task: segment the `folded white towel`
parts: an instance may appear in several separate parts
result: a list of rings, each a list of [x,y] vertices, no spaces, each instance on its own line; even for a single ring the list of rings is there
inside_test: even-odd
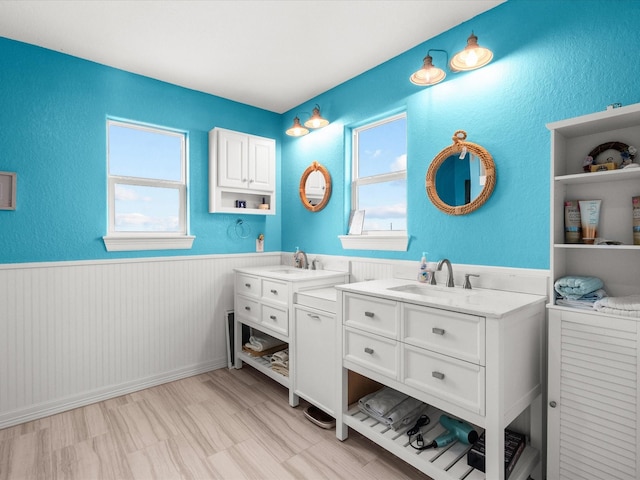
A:
[[[281,345],[285,345],[285,342],[278,339],[263,333],[259,336],[251,336],[245,346],[250,349],[256,351],[262,351]]]
[[[624,316],[636,317],[640,318],[640,295],[628,295],[630,296],[616,297],[607,297],[597,300],[594,305],[594,309],[597,311]]]
[[[284,349],[284,350],[277,352],[274,353],[271,357],[271,363],[278,363],[289,366],[288,365],[289,356],[288,353],[288,349]]]

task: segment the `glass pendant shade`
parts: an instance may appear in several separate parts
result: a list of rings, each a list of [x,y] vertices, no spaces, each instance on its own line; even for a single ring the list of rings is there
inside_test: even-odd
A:
[[[303,136],[309,133],[309,130],[300,124],[300,119],[296,116],[294,119],[293,124],[287,131],[286,129],[286,134],[290,136]]]
[[[492,50],[479,46],[477,40],[479,39],[472,32],[467,41],[467,45],[464,50],[460,51],[451,59],[450,65],[451,71],[467,71],[476,69],[486,65],[492,60],[493,56]]]
[[[446,77],[446,73],[442,69],[435,67],[432,63],[432,57],[428,54],[424,59],[422,68],[411,75],[410,80],[413,84],[421,86],[427,86],[434,85],[442,81]]]
[[[312,110],[312,115],[304,124],[305,127],[311,128],[315,129],[327,126],[329,123],[329,121],[325,119],[320,115],[320,111],[318,105]]]

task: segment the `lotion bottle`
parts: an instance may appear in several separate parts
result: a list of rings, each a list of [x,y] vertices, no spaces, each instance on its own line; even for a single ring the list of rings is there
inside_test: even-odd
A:
[[[426,252],[422,252],[422,257],[420,261],[420,264],[418,276],[418,281],[422,283],[424,283],[428,282],[429,278],[427,267],[427,265]]]

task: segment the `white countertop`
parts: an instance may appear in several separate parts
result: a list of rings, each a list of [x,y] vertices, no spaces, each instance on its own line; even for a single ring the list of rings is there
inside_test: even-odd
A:
[[[243,268],[235,268],[233,271],[246,274],[287,281],[296,281],[312,279],[339,278],[349,274],[347,272],[343,272],[327,270],[315,270],[301,269],[286,265],[275,265],[269,266]]]
[[[546,296],[477,288],[466,290],[459,286],[453,287],[435,286],[404,279],[386,279],[339,285],[335,287],[343,291],[356,293],[421,305],[451,310],[488,317],[500,318],[515,311],[537,303],[546,303]],[[424,294],[411,292],[412,288],[415,292],[423,292]],[[402,290],[391,290],[398,287]]]

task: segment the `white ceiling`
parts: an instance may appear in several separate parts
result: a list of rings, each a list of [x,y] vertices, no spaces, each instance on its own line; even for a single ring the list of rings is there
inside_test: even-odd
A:
[[[282,113],[343,82],[505,1],[501,0],[220,0],[199,1],[183,0],[150,1],[134,0],[61,0],[0,0],[0,36],[28,43],[272,111]],[[421,62],[416,58],[416,70]]]

